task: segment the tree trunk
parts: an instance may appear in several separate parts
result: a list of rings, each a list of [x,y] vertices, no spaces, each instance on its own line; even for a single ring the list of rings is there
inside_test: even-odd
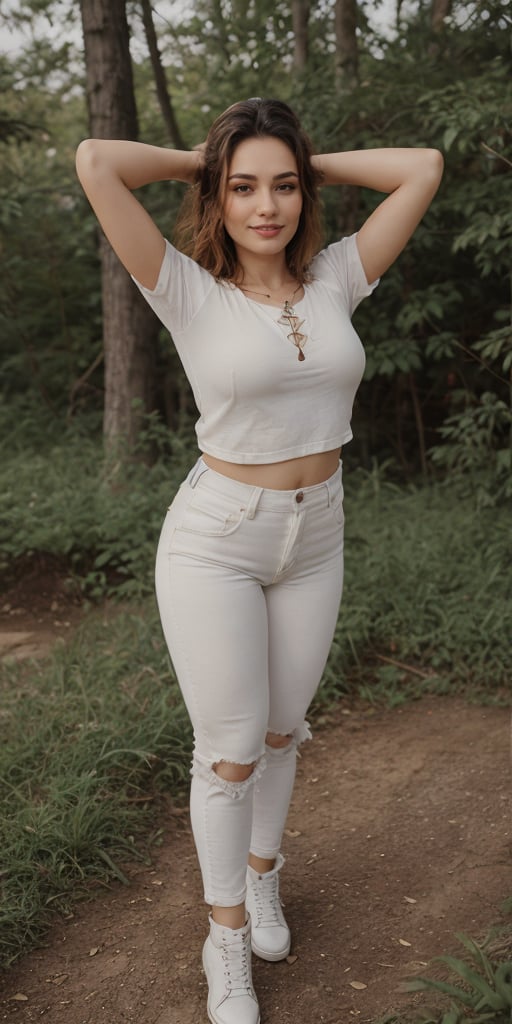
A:
[[[395,21],[395,28],[398,34],[400,33],[401,25],[401,13],[403,0],[396,0]]]
[[[294,36],[294,56],[293,60],[294,66],[298,71],[302,71],[306,69],[308,58],[308,25],[310,10],[310,0],[292,0],[292,24]]]
[[[157,95],[161,111],[170,140],[176,149],[182,150],[187,148],[183,140],[175,115],[169,92],[165,71],[163,67],[153,20],[150,0],[141,0],[144,28],[155,82]]]
[[[111,451],[127,444],[129,451],[137,440],[143,415],[153,409],[156,386],[156,340],[159,328],[158,321],[139,293],[103,235],[100,247],[102,271],[103,325],[105,370],[104,433],[107,446]],[[90,133],[92,137],[137,140],[138,128],[129,45],[129,33],[124,0],[80,0],[86,64],[86,85]]]
[[[358,46],[356,30],[357,24],[357,0],[336,0],[335,11],[336,60],[335,67],[335,73],[337,89],[340,94],[352,91],[358,85]],[[338,228],[341,235],[351,234],[358,229],[359,188],[352,185],[345,185],[339,191],[339,201]]]
[[[451,9],[451,0],[432,0],[431,7],[431,24],[434,31],[439,32],[443,30],[444,20],[449,14]]]
[[[345,92],[350,91],[358,84],[358,47],[356,31],[357,21],[357,0],[336,0],[335,11],[336,60],[335,65],[337,86],[339,90]]]
[[[226,22],[222,6],[221,0],[212,0],[211,11],[211,18],[215,27],[215,38],[226,65],[228,68],[232,62],[229,43],[229,29]]]

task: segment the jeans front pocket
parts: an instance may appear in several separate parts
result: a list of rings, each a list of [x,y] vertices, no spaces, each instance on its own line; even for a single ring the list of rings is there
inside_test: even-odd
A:
[[[192,495],[185,508],[180,522],[177,527],[177,532],[192,534],[208,537],[222,537],[231,535],[238,529],[244,517],[245,511],[239,500],[231,496],[222,495],[211,489],[199,486],[192,490]]]

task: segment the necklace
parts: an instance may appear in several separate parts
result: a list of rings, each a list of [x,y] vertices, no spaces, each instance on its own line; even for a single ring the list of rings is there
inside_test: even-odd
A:
[[[299,284],[294,291],[289,299],[285,299],[280,318],[277,322],[288,329],[287,337],[298,348],[298,361],[304,361],[305,359],[303,348],[308,339],[308,335],[301,333],[300,329],[304,323],[304,319],[300,319],[293,308],[292,304],[295,296],[302,286]],[[270,299],[273,294],[255,290],[247,287],[239,286],[243,292],[249,292]]]

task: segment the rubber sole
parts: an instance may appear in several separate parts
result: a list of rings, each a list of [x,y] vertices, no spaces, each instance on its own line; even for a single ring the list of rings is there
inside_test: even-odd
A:
[[[285,959],[290,953],[291,941],[284,950],[276,953],[270,953],[267,951],[259,949],[255,943],[251,941],[252,952],[261,959],[262,959],[268,962],[278,962]]]

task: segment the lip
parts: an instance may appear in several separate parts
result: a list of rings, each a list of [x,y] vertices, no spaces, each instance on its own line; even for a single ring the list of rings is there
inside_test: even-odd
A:
[[[277,236],[282,229],[282,225],[274,224],[270,224],[264,225],[251,226],[251,230],[257,233],[262,237],[267,238],[273,238]]]

